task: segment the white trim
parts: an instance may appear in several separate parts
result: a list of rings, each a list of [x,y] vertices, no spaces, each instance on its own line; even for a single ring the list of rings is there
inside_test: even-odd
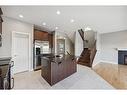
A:
[[[104,63],[105,65],[105,63],[108,64],[119,64],[115,62],[105,61],[102,60],[97,63],[92,65],[92,67],[93,69],[96,65]]]
[[[127,48],[117,48],[118,52],[119,50],[122,51],[127,51]]]
[[[28,63],[29,61],[28,66],[28,71],[32,71],[31,68],[31,57],[30,59],[31,55],[30,46],[31,46],[30,33],[26,33],[14,31],[12,31],[12,41],[11,54],[12,59],[13,61],[14,49],[13,51],[14,46],[13,48],[14,44],[14,38],[15,34],[17,34],[21,35],[19,34],[23,35],[27,35],[28,37],[28,44],[29,42],[28,48],[29,46],[28,51]]]
[[[100,63],[102,62],[103,63],[115,64],[119,64],[115,62],[114,62],[101,60]]]
[[[92,68],[101,63],[100,59],[99,61],[95,61],[95,63],[93,60]]]

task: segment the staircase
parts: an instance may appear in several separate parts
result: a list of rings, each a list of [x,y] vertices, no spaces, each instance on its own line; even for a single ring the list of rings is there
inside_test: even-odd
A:
[[[92,65],[94,58],[96,54],[97,49],[96,51],[96,44],[92,49],[86,48],[85,47],[79,58],[77,63],[85,66],[92,67]]]
[[[82,51],[81,55],[78,60],[78,64],[84,65],[90,67],[91,67],[90,64],[90,50],[88,48],[84,48],[83,53]]]
[[[93,48],[84,48],[79,58],[77,63],[85,66],[92,67],[92,65],[94,58],[96,54],[96,50],[97,52],[96,47],[96,39],[92,47]],[[83,41],[83,43],[84,45],[82,46],[85,46],[85,42],[89,42],[86,40],[85,41],[83,30],[82,29],[78,31]]]

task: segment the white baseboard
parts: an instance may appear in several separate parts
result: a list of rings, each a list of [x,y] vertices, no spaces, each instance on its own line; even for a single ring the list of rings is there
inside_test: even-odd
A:
[[[100,63],[102,62],[103,63],[115,64],[119,64],[118,63],[109,61],[101,60]]]
[[[92,68],[97,65],[100,64],[104,63],[109,64],[117,64],[119,63],[109,61],[101,60],[95,64],[92,65]]]

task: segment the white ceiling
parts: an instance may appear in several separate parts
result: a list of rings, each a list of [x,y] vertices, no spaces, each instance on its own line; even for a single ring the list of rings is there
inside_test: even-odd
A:
[[[88,26],[92,28],[92,29],[101,33],[114,32],[116,31],[127,30],[127,6],[2,6],[2,8],[4,15],[5,16],[13,18],[30,23],[35,25],[43,29],[45,29],[51,31],[55,30],[56,25],[58,27],[58,31],[65,32],[71,39],[73,36],[74,32],[78,30],[79,29],[83,28],[83,29]],[[56,12],[58,10],[62,13],[59,15],[57,15]],[[19,14],[21,14],[25,17],[23,18],[19,18]],[[74,21],[72,24],[69,20],[74,19]],[[41,25],[44,21],[46,24],[46,26]]]

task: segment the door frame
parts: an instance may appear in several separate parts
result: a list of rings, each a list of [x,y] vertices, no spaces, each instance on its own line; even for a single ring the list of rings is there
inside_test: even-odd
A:
[[[28,49],[28,71],[31,71],[31,64],[30,63],[31,61],[30,56],[31,58],[31,54],[30,51],[31,53],[30,48],[31,45],[29,44],[31,43],[30,38],[30,33],[26,33],[22,32],[12,31],[12,41],[11,52],[12,62],[14,57],[13,54],[14,56],[14,38],[15,34],[21,35],[25,35],[28,36],[28,44],[29,42]]]

